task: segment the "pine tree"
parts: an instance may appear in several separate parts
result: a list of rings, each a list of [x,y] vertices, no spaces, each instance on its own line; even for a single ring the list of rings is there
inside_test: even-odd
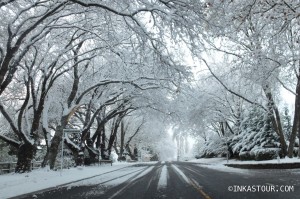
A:
[[[239,156],[239,158],[243,160],[252,159],[260,160],[265,159],[272,159],[276,157],[278,153],[280,145],[279,142],[279,138],[272,127],[271,119],[268,114],[262,110],[254,106],[249,112],[250,113],[245,113],[244,119],[241,123],[241,133],[233,137],[230,141],[230,146],[233,150],[234,154]]]
[[[288,140],[291,134],[292,128],[291,116],[290,116],[288,107],[285,106],[284,109],[284,113],[282,119],[283,117],[283,129],[286,140],[287,138]]]

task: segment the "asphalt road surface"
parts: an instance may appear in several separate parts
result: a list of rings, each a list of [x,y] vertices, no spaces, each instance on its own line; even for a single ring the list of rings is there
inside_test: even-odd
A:
[[[68,198],[81,199],[87,198],[108,199],[146,199],[150,198],[193,199],[201,198],[208,199],[240,199],[244,198],[283,199],[291,199],[300,198],[300,170],[265,170],[219,169],[212,169],[208,166],[186,162],[160,162],[154,165],[142,164],[128,167],[78,182],[51,190],[24,195],[16,198],[70,199]]]

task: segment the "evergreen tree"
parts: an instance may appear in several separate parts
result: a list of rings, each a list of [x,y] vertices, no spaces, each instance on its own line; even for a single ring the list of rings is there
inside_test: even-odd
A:
[[[12,148],[6,143],[0,139],[0,162],[2,162],[15,161],[16,157],[14,153],[15,153],[14,149]]]
[[[241,123],[241,133],[231,138],[229,146],[232,148],[234,154],[241,159],[255,159],[259,160],[266,159],[272,159],[276,157],[278,153],[280,145],[278,136],[272,127],[271,119],[269,115],[261,109],[254,107],[249,113],[245,115],[243,120]]]
[[[283,129],[286,140],[287,139],[289,138],[291,134],[292,128],[291,116],[290,116],[288,107],[285,106],[284,109],[283,118],[282,116],[283,120]]]

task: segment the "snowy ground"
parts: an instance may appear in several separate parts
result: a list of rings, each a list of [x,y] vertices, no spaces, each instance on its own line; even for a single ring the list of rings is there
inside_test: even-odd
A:
[[[247,170],[245,169],[234,168],[230,167],[224,165],[228,164],[241,164],[247,165],[252,164],[250,165],[265,164],[277,164],[296,163],[300,163],[300,159],[298,158],[289,158],[279,159],[260,161],[241,161],[233,159],[232,160],[228,160],[225,158],[200,158],[202,159],[197,159],[191,160],[188,162],[196,163],[200,164],[197,166],[206,167],[212,169],[216,169],[222,171],[241,173],[248,173],[244,170]],[[297,172],[295,171],[299,172],[299,169],[293,171]]]
[[[225,158],[204,158],[200,159],[191,160],[188,162],[191,162],[205,164],[221,165],[228,164],[275,164],[294,163],[300,163],[300,159],[298,158],[290,158],[278,159],[262,161],[240,161],[234,159],[226,161],[228,160]]]
[[[33,171],[29,173],[19,174],[12,173],[3,175],[0,175],[0,199],[2,199],[17,196],[23,194],[45,189],[62,185],[66,185],[72,182],[74,183],[82,179],[88,179],[83,183],[89,184],[94,183],[98,183],[93,181],[91,177],[96,175],[110,174],[109,176],[112,178],[114,177],[114,171],[123,169],[125,173],[129,173],[132,171],[128,168],[133,165],[139,163],[114,163],[112,167],[110,164],[98,166],[81,167],[68,169],[64,169],[62,172],[58,171],[52,171],[46,168],[42,169],[38,169]],[[125,180],[127,180],[129,176],[126,176]],[[103,181],[109,180],[105,179],[105,175]],[[83,182],[77,182],[78,185]],[[154,164],[153,162],[148,164]],[[91,178],[90,180],[87,178]]]
[[[52,171],[46,168],[35,170],[29,173],[19,174],[12,173],[10,174],[0,175],[0,199],[12,197],[27,193],[63,185],[71,187],[74,186],[97,184],[101,184],[110,185],[119,184],[125,181],[132,181],[148,173],[153,169],[153,165],[158,162],[152,162],[145,166],[135,167],[130,166],[141,163],[116,163],[111,166],[109,164],[105,165],[66,169],[61,172],[59,171]],[[223,164],[237,164],[256,164],[269,163],[274,164],[283,163],[300,162],[300,159],[285,159],[266,161],[243,161],[229,160],[229,162],[223,158],[212,158],[206,159],[190,160],[189,162],[197,163],[201,166],[224,171],[233,172],[239,172],[246,173],[244,169],[229,168]],[[163,188],[166,186],[168,175],[165,165],[163,165],[158,185],[158,189]],[[177,167],[172,168],[177,171]],[[178,171],[179,175],[182,172]],[[99,177],[94,178],[95,175]]]
[[[264,163],[273,164],[290,163],[300,163],[300,159],[298,158],[289,158],[285,157],[287,158],[281,159],[278,158],[278,159],[263,161],[244,161],[230,160],[229,163],[240,164],[266,164]]]

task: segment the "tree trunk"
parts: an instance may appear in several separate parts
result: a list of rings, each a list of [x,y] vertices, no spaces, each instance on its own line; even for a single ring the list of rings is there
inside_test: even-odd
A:
[[[127,151],[132,160],[137,160],[137,154],[134,153],[133,155],[130,148],[130,143],[133,138],[135,137],[142,127],[143,123],[144,125],[144,119],[138,128],[137,128],[135,132],[128,140],[125,145],[125,148]],[[136,147],[135,148],[137,151]]]
[[[107,159],[107,156],[105,148],[106,148],[105,142],[106,140],[105,128],[102,129],[101,139],[100,150],[101,154],[101,158],[103,159]]]
[[[124,123],[122,120],[121,125],[121,131],[120,135],[121,133],[120,138],[120,150],[118,159],[121,159],[123,155],[124,151],[124,146],[125,134]]]
[[[224,137],[225,135],[225,133],[224,122],[219,122],[220,126],[221,137]]]
[[[61,142],[63,131],[63,127],[61,126],[57,126],[55,134],[53,138],[52,139],[49,151],[49,162],[50,168],[52,171],[55,167],[55,163],[57,155],[59,150],[59,146]]]
[[[19,147],[17,157],[18,159],[15,171],[17,173],[22,173],[31,171],[31,163],[34,156],[36,152],[36,146],[31,144],[27,142],[26,142]]]
[[[274,107],[275,117],[278,130],[279,137],[281,146],[282,152],[283,157],[287,156],[287,145],[285,140],[283,131],[280,117],[280,114],[277,108],[278,107]]]
[[[47,146],[47,151],[41,164],[41,165],[42,168],[46,167],[46,166],[48,162],[49,154],[49,149]]]
[[[65,139],[64,143],[72,153],[74,161],[77,167],[78,166],[82,164],[82,162],[80,162],[79,158],[79,154],[80,150],[77,148],[73,146],[74,145],[67,142],[66,141]]]
[[[132,160],[136,160],[137,159],[135,155],[135,154],[132,153],[130,148],[129,145],[126,145],[125,148],[127,150],[128,154]]]
[[[117,131],[121,120],[122,119],[119,115],[118,117],[111,132],[111,133],[108,144],[107,149],[108,155],[112,154],[111,153],[111,150],[114,142],[116,138]]]
[[[294,157],[293,156],[293,152],[296,138],[297,132],[299,129],[299,125],[300,103],[300,96],[299,98],[300,92],[300,78],[298,78],[296,89],[295,104],[294,114],[294,118],[293,122],[292,131],[289,139],[288,156],[290,158]],[[300,137],[300,133],[299,131],[299,135]],[[300,155],[298,152],[298,156]]]
[[[117,149],[117,142],[118,138],[116,134],[113,146],[114,149]],[[118,154],[118,151],[115,152]]]
[[[268,85],[265,85],[263,88],[264,91],[268,100],[267,110],[270,117],[272,121],[273,127],[278,136],[279,136],[281,147],[283,157],[285,157],[287,154],[287,147],[282,128],[280,116],[279,112],[275,104],[272,94]]]
[[[55,167],[55,163],[57,155],[59,150],[59,146],[61,142],[63,134],[63,130],[66,126],[69,118],[72,113],[68,114],[70,115],[66,115],[61,118],[61,125],[57,126],[56,129],[54,137],[52,139],[49,151],[49,162],[50,168],[52,171]]]
[[[46,166],[48,163],[49,150],[49,146],[48,133],[50,136],[50,132],[46,132],[48,131],[43,127],[43,131],[46,144],[46,153],[43,159],[43,161],[41,165],[42,168],[46,167]]]
[[[298,146],[298,158],[300,158],[300,130],[299,130],[299,126],[298,126],[298,140],[299,140],[299,146]],[[299,124],[298,124],[299,125]]]

